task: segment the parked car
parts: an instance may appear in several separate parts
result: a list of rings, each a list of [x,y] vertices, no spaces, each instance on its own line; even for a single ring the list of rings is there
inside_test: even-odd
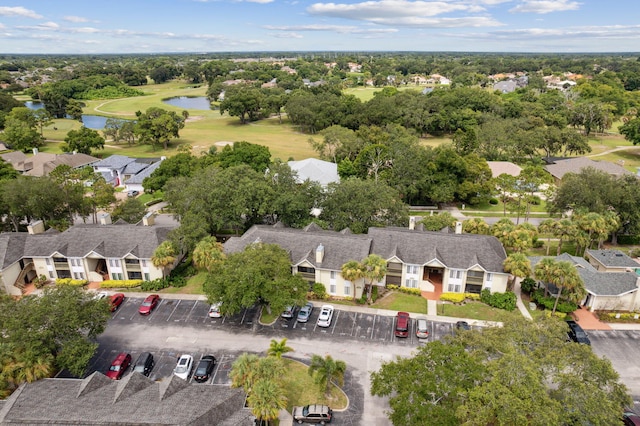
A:
[[[204,355],[201,359],[197,365],[195,372],[193,377],[196,382],[205,382],[209,379],[212,372],[215,366],[216,360],[213,355]]]
[[[292,413],[294,421],[298,423],[318,423],[323,425],[332,421],[332,412],[331,408],[325,405],[313,404],[300,407],[294,407]]]
[[[118,309],[119,306],[121,305],[125,298],[125,295],[122,293],[116,293],[111,296],[110,295],[110,299],[111,309],[110,307],[111,312],[113,312]]]
[[[334,307],[331,305],[323,305],[317,321],[317,325],[320,327],[329,327],[331,324],[332,318],[334,311]]]
[[[221,304],[220,302],[211,305],[209,310],[208,315],[211,318],[220,318],[222,315],[220,310]]]
[[[295,313],[295,306],[291,305],[286,307],[281,315],[282,318],[289,319],[293,318]]]
[[[465,321],[457,321],[455,327],[459,330],[470,330],[471,328],[469,324]]]
[[[131,355],[127,353],[122,352],[115,358],[106,374],[107,377],[114,380],[119,380],[123,375],[126,370],[129,366],[131,362]]]
[[[159,295],[155,294],[154,294],[147,296],[139,308],[139,313],[142,315],[149,315],[157,305],[160,299]]]
[[[582,328],[577,322],[572,320],[565,321],[569,327],[569,331],[567,332],[569,339],[575,342],[583,344],[590,345],[591,343],[586,332]]]
[[[417,338],[422,339],[428,338],[429,334],[428,329],[428,323],[426,319],[418,319],[416,323],[416,336]]]
[[[623,422],[625,426],[640,426],[640,416],[630,411],[626,411],[623,415]]]
[[[133,371],[148,376],[153,368],[155,364],[154,358],[152,354],[148,352],[142,352],[138,357],[134,365]]]
[[[97,300],[101,300],[107,298],[109,298],[109,294],[108,293],[103,291],[104,292],[99,292],[95,294],[94,299]]]
[[[131,190],[127,192],[127,196],[130,197],[135,197],[139,195],[139,191],[135,190]]]
[[[404,338],[408,337],[409,333],[410,321],[410,317],[409,313],[405,312],[398,312],[396,319],[395,336]]]
[[[297,321],[302,323],[306,323],[309,319],[313,310],[314,306],[311,302],[307,302],[303,307],[301,307],[298,313],[297,317]]]
[[[174,375],[184,380],[188,380],[189,376],[190,376],[193,365],[193,357],[188,354],[184,354],[179,357],[177,364],[174,370]]]

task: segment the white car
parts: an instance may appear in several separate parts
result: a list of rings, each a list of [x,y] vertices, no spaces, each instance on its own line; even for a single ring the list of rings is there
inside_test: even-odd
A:
[[[211,305],[209,310],[208,315],[211,318],[220,318],[222,315],[220,310],[221,304],[220,302]]]
[[[189,376],[190,376],[193,365],[193,357],[188,354],[184,354],[180,356],[180,357],[174,370],[174,375],[184,380],[188,380]]]
[[[320,327],[329,327],[331,324],[332,319],[334,310],[334,307],[331,305],[322,305],[321,310],[317,321],[317,325]]]

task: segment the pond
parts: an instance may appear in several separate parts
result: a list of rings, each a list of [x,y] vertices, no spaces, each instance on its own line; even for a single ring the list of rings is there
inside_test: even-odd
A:
[[[36,101],[25,101],[25,106],[30,109],[32,110],[36,110],[44,108],[44,106],[42,102]]]
[[[197,97],[193,97],[181,96],[179,97],[174,97],[162,100],[164,103],[181,108],[187,109],[206,110],[211,110],[211,105],[208,98],[203,96]]]
[[[82,122],[84,126],[90,129],[99,130],[104,129],[108,117],[99,116],[93,115],[86,115],[82,114]]]

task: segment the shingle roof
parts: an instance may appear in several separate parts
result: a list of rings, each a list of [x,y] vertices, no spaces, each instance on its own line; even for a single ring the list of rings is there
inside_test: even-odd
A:
[[[134,162],[128,163],[125,167],[123,171],[124,174],[130,174],[134,175],[149,167],[149,164],[145,163],[142,163],[135,161]]]
[[[33,176],[43,176],[47,175],[57,167],[60,165],[67,165],[73,168],[77,168],[89,165],[99,160],[99,159],[86,154],[80,153],[74,154],[70,153],[60,154],[55,156],[55,158],[49,161],[39,162],[34,162],[32,169],[25,173],[26,175]],[[42,156],[42,153],[37,154]]]
[[[244,408],[245,395],[242,390],[218,385],[203,386],[190,384],[174,376],[158,383],[134,371],[120,381],[104,380],[101,373],[97,372],[85,379],[45,379],[23,385],[4,402],[4,407],[0,406],[0,424],[68,424],[101,425],[113,424],[126,425],[230,425],[247,426],[254,425],[250,411]],[[162,388],[173,387],[174,381],[181,381],[169,395]]]
[[[622,252],[618,250],[587,250],[587,254],[588,253],[596,260],[606,267],[619,268],[640,268],[640,264],[627,255]]]
[[[84,257],[94,250],[99,256],[121,258],[132,252],[140,259],[150,259],[155,249],[166,239],[169,232],[174,227],[166,226],[116,225],[76,225],[59,234],[51,235],[45,234],[27,235],[23,253],[23,257],[48,257],[57,252],[67,257]]]
[[[161,162],[157,162],[147,166],[141,171],[130,178],[124,183],[128,184],[142,184],[143,180],[150,175],[160,166]]]
[[[553,176],[558,179],[560,179],[567,173],[579,173],[583,168],[592,167],[611,175],[620,176],[627,174],[634,175],[622,167],[616,164],[605,161],[595,161],[585,157],[576,157],[574,158],[555,159],[553,163],[545,166],[545,169]]]
[[[487,271],[494,272],[503,272],[503,263],[506,258],[505,250],[497,238],[492,236],[472,234],[453,234],[392,227],[388,228],[370,228],[368,234],[373,240],[372,252],[378,254],[388,260],[393,254],[393,250],[397,247],[401,250],[403,263],[413,264],[423,264],[434,259],[438,260],[450,268],[461,269],[467,269],[477,264]]]
[[[291,169],[297,172],[299,183],[303,182],[308,179],[319,183],[324,186],[325,186],[333,182],[339,182],[340,180],[337,170],[337,164],[312,158],[299,161],[289,161],[288,164]]]
[[[119,155],[112,155],[108,157],[97,162],[91,165],[94,167],[99,167],[115,169],[121,169],[130,163],[136,161],[136,159],[125,156]]]
[[[501,174],[505,173],[514,176],[518,176],[522,170],[521,167],[511,162],[505,161],[487,161],[488,166],[491,170],[493,177],[497,177]]]

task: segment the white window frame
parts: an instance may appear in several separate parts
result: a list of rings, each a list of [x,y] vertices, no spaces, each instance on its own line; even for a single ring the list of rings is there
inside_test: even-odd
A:
[[[407,268],[406,273],[409,275],[418,275],[419,271],[420,265],[407,264],[406,267]]]
[[[344,295],[347,296],[351,296],[351,282],[347,280],[344,280]]]
[[[418,280],[415,278],[407,278],[405,281],[405,287],[410,288],[418,288]]]

